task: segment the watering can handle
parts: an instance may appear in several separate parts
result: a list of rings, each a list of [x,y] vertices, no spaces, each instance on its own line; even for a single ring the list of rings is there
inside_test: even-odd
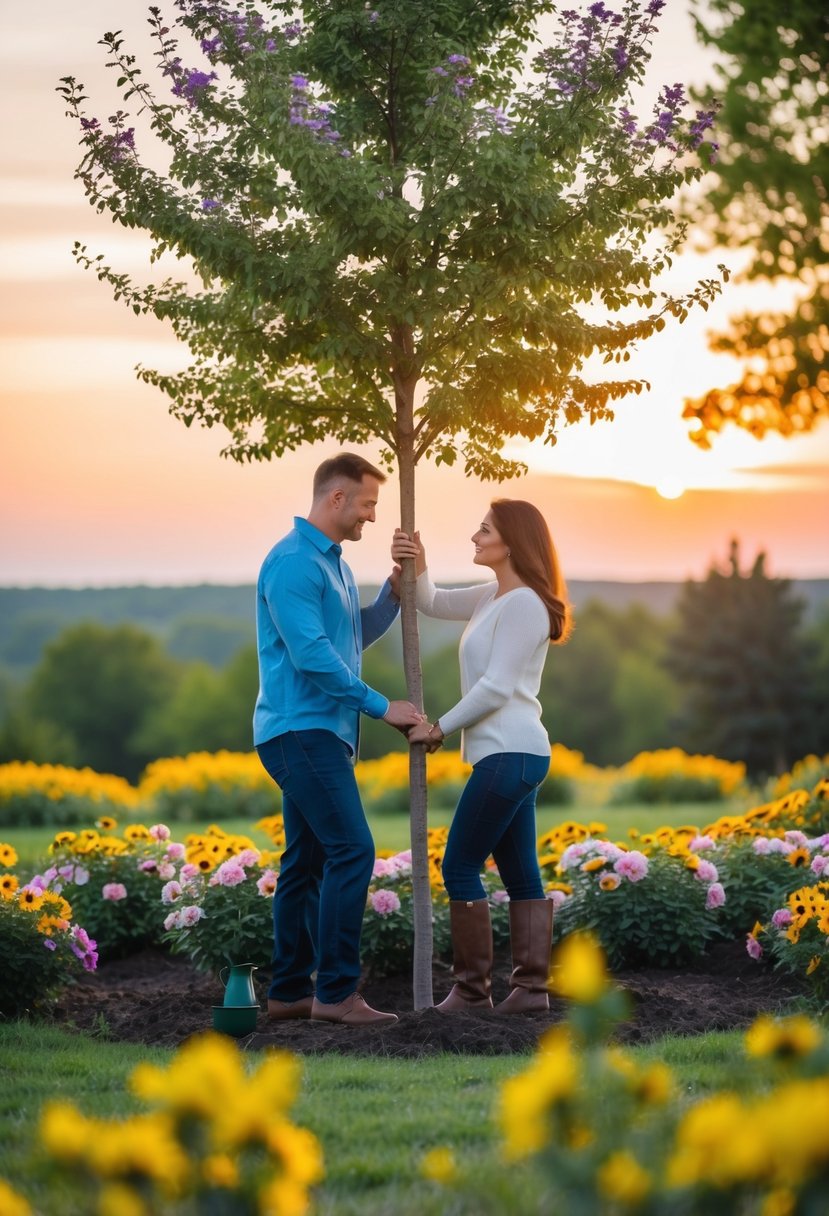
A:
[[[220,981],[225,988],[227,983],[224,977],[224,974],[227,969],[226,967],[222,967],[219,972]]]

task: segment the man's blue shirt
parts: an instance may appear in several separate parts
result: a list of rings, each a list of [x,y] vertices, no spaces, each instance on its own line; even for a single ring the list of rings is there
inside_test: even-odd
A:
[[[304,518],[296,517],[293,530],[273,547],[263,562],[257,585],[257,635],[260,687],[253,718],[254,742],[257,746],[289,730],[320,729],[332,731],[357,754],[360,712],[381,719],[388,709],[389,700],[360,680],[362,650],[385,633],[400,610],[387,580],[372,605],[361,609],[354,576],[342,556],[342,548]]]

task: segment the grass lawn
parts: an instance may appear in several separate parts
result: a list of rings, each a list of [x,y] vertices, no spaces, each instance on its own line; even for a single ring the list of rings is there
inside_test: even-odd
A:
[[[605,824],[609,835],[616,839],[626,838],[630,827],[642,832],[651,832],[664,825],[694,824],[701,828],[725,814],[737,814],[746,809],[742,803],[716,802],[717,803],[645,804],[620,807],[570,806],[565,808],[541,806],[537,814],[539,835],[568,819],[587,824],[596,821]],[[47,848],[58,828],[40,826],[35,828],[19,827],[0,827],[0,842],[11,844],[19,855],[21,868],[37,868],[47,855]],[[378,848],[398,851],[409,847],[409,819],[404,812],[387,812],[373,815],[369,809],[368,818]],[[228,816],[218,821],[226,831],[246,834],[262,847],[267,847],[269,842],[266,836],[254,828],[250,820]],[[210,824],[206,821],[169,823],[174,839],[183,840],[188,833],[204,831]],[[452,817],[452,807],[436,806],[430,809],[429,822],[431,826],[448,826]]]
[[[482,1167],[497,1154],[498,1139],[491,1117],[500,1082],[526,1067],[528,1056],[440,1056],[398,1061],[331,1055],[305,1058],[303,1089],[292,1114],[296,1122],[312,1129],[322,1142],[327,1174],[317,1196],[317,1216],[427,1216],[452,1212],[451,1195],[421,1178],[419,1162],[429,1148],[450,1146],[464,1169]],[[86,1113],[108,1118],[141,1109],[125,1089],[128,1076],[138,1062],[147,1059],[163,1065],[171,1051],[99,1040],[43,1024],[10,1023],[0,1026],[0,1073],[6,1080],[0,1091],[0,1175],[24,1194],[44,1216],[56,1216],[58,1209],[44,1199],[44,1163],[37,1150],[35,1126],[44,1101],[57,1096],[74,1102]],[[736,1033],[714,1033],[692,1039],[670,1038],[633,1051],[642,1059],[662,1059],[672,1067],[682,1091],[690,1097],[732,1082],[741,1036]],[[532,1166],[524,1165],[509,1170],[510,1211],[521,1211],[520,1195],[536,1193],[541,1183]],[[81,1199],[65,1190],[60,1196],[59,1216],[87,1216]]]

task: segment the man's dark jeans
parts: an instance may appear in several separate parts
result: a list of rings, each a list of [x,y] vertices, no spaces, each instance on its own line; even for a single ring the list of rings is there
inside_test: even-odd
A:
[[[283,733],[256,748],[266,770],[282,790],[286,844],[273,903],[274,949],[270,997],[291,1003],[313,992],[311,973],[317,970],[316,995],[325,1004],[339,1003],[356,990],[360,974],[360,936],[368,886],[372,875],[375,851],[356,783],[350,748],[332,732],[314,729]]]

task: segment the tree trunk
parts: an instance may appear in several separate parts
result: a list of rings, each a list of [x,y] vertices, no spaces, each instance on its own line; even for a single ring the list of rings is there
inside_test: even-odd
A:
[[[426,749],[419,744],[410,748],[410,831],[412,863],[414,937],[413,982],[414,1009],[423,1009],[433,1005],[432,974],[433,930],[427,837]],[[422,710],[423,697],[416,601],[416,580],[414,560],[404,561],[401,591],[403,654],[408,698]],[[415,530],[415,469],[413,433],[404,425],[398,435],[398,462],[400,486],[401,528],[411,536]]]

